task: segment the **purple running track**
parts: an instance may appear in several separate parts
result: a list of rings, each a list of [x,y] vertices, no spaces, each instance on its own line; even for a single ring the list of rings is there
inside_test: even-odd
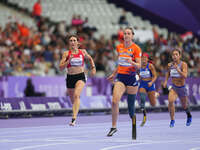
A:
[[[68,122],[72,119],[69,117],[35,118],[23,119],[0,119],[0,150],[87,150],[139,150],[143,149],[154,150],[200,150],[200,112],[192,112],[193,117],[193,121],[190,127],[185,126],[186,118],[186,114],[183,112],[176,112],[176,122],[174,128],[169,128],[169,113],[151,113],[147,114],[147,122],[144,127],[140,127],[139,125],[142,119],[142,114],[137,114],[137,140],[131,140],[131,122],[127,114],[125,115],[120,115],[118,121],[118,130],[113,137],[105,137],[111,126],[111,115],[84,116],[80,116],[77,120],[77,125],[73,127],[68,126]]]

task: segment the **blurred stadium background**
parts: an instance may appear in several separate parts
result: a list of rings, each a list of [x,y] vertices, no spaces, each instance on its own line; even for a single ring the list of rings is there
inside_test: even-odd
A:
[[[87,62],[85,66],[88,77],[88,81],[81,97],[81,112],[88,114],[96,112],[110,113],[111,103],[112,84],[107,81],[106,77],[111,74],[116,65],[116,57],[115,46],[121,42],[123,35],[122,29],[127,26],[133,27],[135,32],[134,42],[138,44],[144,52],[149,53],[159,75],[156,85],[159,95],[157,99],[157,106],[153,108],[147,103],[148,111],[167,111],[167,96],[168,90],[162,87],[163,78],[166,72],[166,68],[167,64],[170,60],[170,51],[175,47],[179,47],[183,52],[182,56],[189,66],[189,74],[186,85],[187,87],[192,110],[200,110],[200,15],[199,8],[200,2],[197,0],[190,1],[184,0],[168,1],[152,0],[41,0],[41,2],[34,0],[0,0],[0,114],[2,118],[9,117],[26,117],[46,115],[67,115],[71,114],[71,104],[66,94],[65,79],[66,72],[59,71],[59,62],[63,52],[68,49],[68,44],[65,36],[71,34],[75,34],[79,35],[81,43],[81,48],[85,48],[90,53],[94,60],[97,68],[97,73],[95,77],[90,77]],[[127,112],[126,96],[125,95],[120,103],[120,108],[121,112]],[[26,90],[27,82],[30,78],[34,86],[34,90]],[[176,103],[177,110],[181,110],[181,105],[178,99]],[[137,101],[136,105],[138,110],[139,106]]]

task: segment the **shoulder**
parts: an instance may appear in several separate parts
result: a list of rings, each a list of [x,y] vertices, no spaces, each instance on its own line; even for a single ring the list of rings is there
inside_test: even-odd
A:
[[[85,57],[90,57],[90,55],[88,54],[86,49],[79,49],[84,56]]]
[[[82,53],[86,54],[87,53],[86,49],[79,49]]]
[[[136,49],[141,51],[141,48],[136,44],[134,42],[132,46]]]
[[[188,64],[184,61],[182,61],[183,66],[184,65],[186,65]]]
[[[149,68],[152,69],[154,68],[154,65],[151,63],[149,63]]]
[[[132,45],[132,49],[134,49],[134,51],[133,52],[137,54],[141,57],[142,53],[142,52],[141,48],[136,44],[134,42]]]
[[[124,48],[124,44],[122,43],[121,43],[117,45],[116,48],[116,49],[123,48]]]
[[[180,66],[187,66],[187,63],[184,61],[182,61],[182,65]]]
[[[79,49],[79,50],[84,56],[88,54],[87,53],[86,49]]]

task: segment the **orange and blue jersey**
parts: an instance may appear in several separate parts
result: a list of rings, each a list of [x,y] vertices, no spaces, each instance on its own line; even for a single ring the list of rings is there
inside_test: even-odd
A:
[[[130,47],[126,48],[125,47],[123,43],[117,46],[118,58],[118,68],[117,73],[120,74],[131,74],[136,72],[136,68],[125,59],[129,58],[133,58],[132,59],[134,62],[136,58],[141,58],[141,50],[134,42]]]
[[[138,84],[138,82],[136,78],[136,69],[132,64],[127,61],[127,58],[131,58],[134,62],[136,58],[140,58],[141,56],[141,50],[137,45],[133,43],[130,47],[126,48],[125,48],[124,44],[120,44],[117,46],[118,58],[118,62],[117,77],[116,81],[120,81],[121,82],[126,86],[137,86]]]

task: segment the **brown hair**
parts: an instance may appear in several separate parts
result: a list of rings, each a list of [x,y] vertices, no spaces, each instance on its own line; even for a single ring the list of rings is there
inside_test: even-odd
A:
[[[174,48],[171,53],[171,56],[175,50],[176,51],[180,54],[178,55],[181,55],[181,50],[177,48]]]
[[[135,34],[133,28],[131,27],[126,27],[124,30],[124,31],[128,29],[131,30],[132,34],[134,35]]]
[[[76,35],[70,35],[67,37],[68,41],[69,41],[71,37],[75,37],[79,43],[79,37]]]

